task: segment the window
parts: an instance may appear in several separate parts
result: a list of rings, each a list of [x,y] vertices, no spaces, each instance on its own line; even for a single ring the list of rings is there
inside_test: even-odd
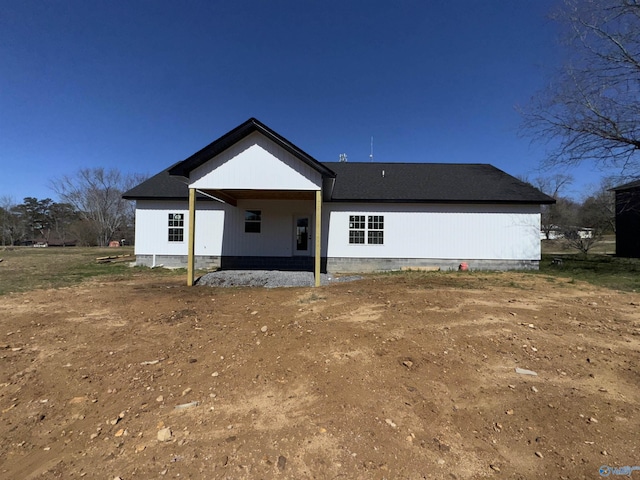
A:
[[[368,216],[368,237],[367,244],[383,244],[384,228],[384,216]]]
[[[168,242],[182,242],[184,239],[184,218],[183,214],[175,213],[168,213]]]
[[[261,211],[257,210],[246,210],[245,213],[245,233],[261,233]]]
[[[365,215],[350,215],[349,220],[349,244],[375,244],[382,245],[384,242],[384,216],[374,215],[367,216],[365,221]]]
[[[365,244],[365,216],[355,215],[351,215],[349,218],[349,244]]]

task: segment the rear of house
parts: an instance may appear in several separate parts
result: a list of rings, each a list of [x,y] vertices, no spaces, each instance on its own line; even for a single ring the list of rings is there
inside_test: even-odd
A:
[[[136,201],[136,260],[141,265],[188,266],[190,232],[193,237],[193,260],[197,268],[293,269],[339,272],[390,270],[408,266],[437,266],[441,268],[455,268],[464,261],[473,269],[506,269],[537,268],[540,257],[540,206],[554,200],[528,185],[488,164],[394,163],[321,163],[255,119],[250,119],[195,154],[163,171],[126,193],[124,197]]]

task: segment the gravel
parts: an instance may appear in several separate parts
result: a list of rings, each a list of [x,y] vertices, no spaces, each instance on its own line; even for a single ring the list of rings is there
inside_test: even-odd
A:
[[[304,287],[315,286],[314,273],[310,272],[290,271],[244,270],[222,270],[205,274],[197,280],[196,285],[201,286],[234,287],[239,286],[253,286],[270,288],[281,287]],[[337,277],[327,274],[321,274],[321,285],[327,285],[331,283],[353,281],[362,279],[362,276],[351,276]]]

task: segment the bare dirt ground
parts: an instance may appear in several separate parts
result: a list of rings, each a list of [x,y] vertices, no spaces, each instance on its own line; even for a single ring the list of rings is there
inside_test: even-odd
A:
[[[351,479],[600,478],[599,467],[640,466],[640,296],[537,275],[509,274],[411,274],[371,276],[360,281],[317,288],[220,288],[183,286],[184,278],[137,276],[123,281],[92,281],[68,288],[11,294],[0,297],[0,477],[4,479],[78,478],[101,479],[170,478],[209,479]],[[518,374],[515,367],[536,371],[538,376]]]

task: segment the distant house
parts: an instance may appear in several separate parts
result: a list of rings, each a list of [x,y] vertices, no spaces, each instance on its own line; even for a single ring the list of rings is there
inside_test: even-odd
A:
[[[540,240],[559,240],[565,238],[568,232],[577,234],[579,238],[584,239],[589,239],[594,237],[594,229],[586,227],[562,227],[553,225],[544,230],[540,230]]]
[[[436,266],[447,269],[456,268],[463,260],[473,269],[537,269],[540,258],[540,206],[555,201],[536,189],[488,164],[382,163],[320,162],[257,120],[252,118],[194,154],[157,174],[124,194],[124,198],[136,201],[136,228],[135,251],[138,264],[207,268],[286,269],[338,272],[389,270],[409,266]]]
[[[640,180],[636,180],[610,189],[615,192],[615,211],[616,233],[616,255],[621,257],[640,258]]]

